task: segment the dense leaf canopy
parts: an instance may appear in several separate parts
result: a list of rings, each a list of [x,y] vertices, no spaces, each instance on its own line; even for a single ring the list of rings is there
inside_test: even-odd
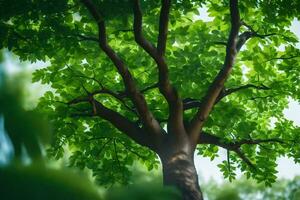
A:
[[[137,160],[145,164],[149,170],[158,167],[159,162],[155,153],[133,141],[107,121],[96,116],[92,116],[93,106],[85,99],[90,95],[107,107],[119,113],[140,126],[140,121],[133,104],[126,94],[122,78],[111,61],[99,47],[97,23],[80,1],[66,0],[0,0],[0,48],[7,48],[15,54],[19,56],[20,60],[33,62],[42,61],[49,63],[49,66],[35,71],[33,80],[50,85],[52,89],[41,98],[38,109],[48,114],[53,121],[55,133],[53,144],[48,153],[58,159],[63,156],[65,149],[70,151],[69,165],[81,168],[90,168],[99,184],[108,185],[115,183],[127,184],[131,173],[130,166]],[[300,2],[296,0],[287,1],[273,0],[244,0],[239,3],[240,17],[243,23],[239,35],[240,48],[231,74],[226,83],[221,97],[206,121],[203,131],[215,139],[198,145],[198,154],[214,159],[218,154],[218,146],[228,149],[228,159],[218,166],[226,178],[233,179],[238,168],[248,176],[270,184],[276,180],[276,158],[284,155],[294,158],[295,162],[300,162],[300,129],[284,117],[283,112],[291,99],[300,100],[300,51],[296,46],[298,39],[290,30],[291,22],[300,15]],[[197,106],[222,66],[225,58],[227,40],[231,26],[230,21],[229,2],[213,0],[206,1],[178,0],[173,2],[171,9],[165,57],[169,68],[170,80],[184,101],[184,118],[187,122],[197,111]],[[163,128],[168,117],[168,104],[157,88],[158,73],[155,62],[135,41],[133,30],[133,6],[131,1],[121,0],[95,0],[96,7],[103,15],[106,23],[107,41],[123,60],[130,71],[138,88],[143,92],[149,108]],[[143,34],[148,41],[155,44],[158,36],[160,5],[160,1],[140,1],[143,14]],[[198,17],[206,8],[211,20],[204,20]],[[270,125],[271,120],[276,122],[274,126]]]

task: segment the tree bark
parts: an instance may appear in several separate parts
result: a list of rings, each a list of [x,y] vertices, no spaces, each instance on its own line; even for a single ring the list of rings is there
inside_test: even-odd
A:
[[[160,156],[162,162],[163,172],[163,179],[164,185],[169,186],[175,186],[181,192],[183,200],[203,200],[203,196],[199,186],[198,180],[198,176],[194,164],[193,153],[190,153],[183,150],[178,150],[173,153],[161,155]],[[170,153],[170,148],[169,151]]]

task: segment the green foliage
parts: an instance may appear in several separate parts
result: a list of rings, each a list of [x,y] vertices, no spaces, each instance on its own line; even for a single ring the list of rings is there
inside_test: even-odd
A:
[[[66,149],[70,152],[69,166],[91,169],[98,184],[109,186],[114,183],[123,184],[129,183],[131,172],[129,168],[134,161],[143,162],[150,170],[158,167],[159,161],[154,153],[130,140],[107,122],[96,117],[81,116],[79,114],[92,112],[92,106],[86,102],[74,107],[65,103],[75,98],[86,96],[87,91],[92,92],[97,90],[102,86],[116,92],[124,90],[121,79],[111,62],[99,48],[95,41],[86,40],[78,35],[97,38],[97,27],[85,8],[78,1],[66,0],[45,1],[16,0],[12,1],[0,0],[0,48],[7,48],[18,56],[23,61],[46,61],[50,63],[48,67],[36,70],[32,81],[50,85],[52,89],[40,99],[38,110],[47,114],[52,121],[55,134],[52,146],[48,151],[49,155],[57,159],[62,157]],[[204,130],[223,138],[225,142],[237,141],[245,139],[257,139],[278,138],[286,143],[266,143],[259,145],[244,145],[240,148],[250,160],[257,166],[258,170],[253,170],[234,153],[230,154],[230,170],[227,161],[219,166],[225,177],[233,180],[235,175],[234,170],[239,168],[245,174],[269,185],[276,180],[276,158],[285,155],[294,158],[295,162],[300,163],[300,129],[284,117],[282,112],[287,106],[289,98],[300,101],[300,51],[296,47],[298,39],[289,29],[292,20],[299,15],[299,1],[244,0],[240,2],[241,18],[261,35],[275,33],[275,35],[263,38],[256,37],[249,40],[239,54],[231,76],[226,83],[226,88],[233,88],[248,84],[263,85],[272,89],[262,90],[251,88],[241,90],[228,96],[216,105],[205,125]],[[166,56],[169,67],[171,80],[183,98],[192,98],[201,99],[207,90],[209,85],[222,66],[225,54],[225,47],[215,43],[226,42],[230,27],[228,5],[228,1],[205,1],[179,0],[174,3],[171,13]],[[98,1],[96,3],[105,16],[109,43],[125,61],[133,75],[140,90],[157,82],[157,69],[151,58],[135,43],[132,31],[132,10],[129,1]],[[141,1],[144,14],[143,25],[145,37],[154,43],[157,36],[159,8],[159,1]],[[158,119],[167,119],[167,104],[157,89],[146,91],[145,96],[150,108]],[[99,94],[95,97],[109,108],[119,112],[130,120],[137,122],[138,118],[117,100],[106,94]],[[214,159],[218,154],[217,147],[200,145],[198,149],[200,154]],[[198,7],[205,5],[212,21],[195,20],[195,15],[199,14]],[[196,109],[185,112],[185,118],[189,120]],[[270,121],[273,118],[277,120],[275,127],[270,127]],[[133,106],[126,97],[123,101],[129,106]],[[244,26],[241,31],[247,31]]]

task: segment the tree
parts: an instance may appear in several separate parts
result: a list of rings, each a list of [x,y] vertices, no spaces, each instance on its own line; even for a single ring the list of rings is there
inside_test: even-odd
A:
[[[159,2],[155,1],[95,0],[62,0],[44,1],[14,0],[6,1],[0,0],[0,22],[1,48],[6,47],[20,57],[21,61],[41,61],[48,62],[50,66],[36,71],[33,80],[50,85],[52,89],[42,97],[37,109],[49,115],[53,123],[55,134],[53,144],[48,153],[58,159],[62,156],[66,145],[71,152],[70,165],[92,170],[97,182],[108,186],[114,183],[126,184],[130,175],[130,167],[135,160],[139,160],[147,166],[149,170],[158,166],[161,160],[164,185],[175,185],[181,192],[184,199],[202,199],[194,163],[194,153],[213,158],[217,156],[219,146],[228,150],[228,159],[218,166],[226,178],[233,179],[237,168],[241,169],[248,177],[252,177],[269,185],[276,180],[276,157],[285,155],[294,158],[295,162],[300,162],[299,146],[300,130],[292,122],[284,118],[282,111],[288,104],[288,99],[299,100],[300,86],[299,49],[296,48],[297,38],[289,29],[294,17],[299,17],[299,1],[237,0],[211,1],[195,1],[191,0],[177,1],[163,0]],[[196,17],[204,5],[213,21],[206,22]],[[270,126],[270,120],[276,121],[274,127]]]

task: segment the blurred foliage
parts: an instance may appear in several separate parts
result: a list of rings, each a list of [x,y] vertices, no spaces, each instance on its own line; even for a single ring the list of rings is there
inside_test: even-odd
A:
[[[53,124],[54,133],[51,147],[47,154],[56,159],[62,158],[66,149],[70,152],[69,165],[82,169],[90,169],[97,183],[108,187],[113,184],[129,184],[132,173],[131,166],[136,161],[143,163],[149,170],[158,169],[159,163],[156,155],[148,149],[140,146],[122,134],[106,121],[101,119],[74,115],[91,111],[91,106],[86,102],[73,107],[66,102],[78,97],[86,96],[86,90],[90,92],[97,91],[101,84],[115,92],[124,90],[120,77],[111,62],[93,41],[82,40],[78,35],[97,37],[97,26],[85,8],[76,0],[0,0],[0,48],[7,48],[19,57],[21,61],[47,61],[50,65],[34,72],[33,81],[51,85],[52,91],[48,91],[40,100],[38,107],[39,112],[46,113]],[[300,163],[300,130],[290,121],[284,118],[282,111],[287,107],[288,97],[300,101],[300,51],[296,47],[298,39],[289,29],[293,18],[299,18],[300,1],[296,0],[242,0],[240,4],[241,18],[260,34],[276,34],[263,39],[258,37],[250,39],[239,54],[231,76],[226,84],[226,88],[233,88],[248,84],[263,85],[272,88],[269,90],[245,89],[229,96],[216,105],[205,125],[204,130],[222,138],[227,142],[247,139],[258,139],[279,138],[287,143],[267,143],[260,145],[245,145],[240,148],[259,169],[253,171],[235,154],[230,154],[229,162],[224,161],[219,166],[225,177],[234,180],[235,170],[240,169],[244,174],[270,186],[276,180],[276,158],[284,155],[293,158],[295,162]],[[201,99],[223,62],[225,54],[225,47],[215,42],[225,42],[230,29],[228,0],[176,0],[170,14],[170,22],[166,56],[169,67],[171,80],[183,98],[192,98]],[[105,15],[109,43],[126,62],[140,88],[144,88],[157,82],[157,70],[153,61],[134,41],[132,30],[132,14],[130,1],[120,0],[95,0],[98,7]],[[157,37],[159,10],[160,3],[156,1],[142,1],[144,15],[143,26],[146,38],[154,43]],[[150,108],[157,119],[167,119],[169,108],[157,89],[148,91],[145,95]],[[5,107],[7,118],[7,130],[12,136],[22,128],[39,130],[39,127],[30,127],[30,113],[21,111],[18,117],[10,120],[10,109],[21,109],[17,107]],[[106,106],[119,112],[130,120],[137,121],[137,117],[111,96],[99,94],[94,97]],[[218,157],[218,148],[210,145],[202,145],[198,147],[198,154],[212,158]],[[212,20],[207,22],[195,19],[201,6],[205,6]],[[190,119],[196,110],[185,111],[185,119]],[[19,136],[16,140],[32,146],[25,138]],[[275,128],[269,126],[271,118],[276,119]],[[21,123],[19,127],[13,127],[15,120]],[[129,100],[124,99],[126,105],[133,106]],[[246,27],[242,27],[240,31],[247,31]],[[11,99],[12,104],[16,99]],[[19,143],[14,145],[19,148]]]
[[[44,168],[39,165],[32,165],[28,166],[11,166],[4,168],[0,168],[0,177],[1,179],[0,184],[1,200],[14,200],[27,199],[38,200],[42,199],[49,200],[55,199],[60,200],[96,200],[100,199],[111,200],[138,200],[142,199],[149,200],[172,200],[181,199],[181,196],[179,192],[173,188],[168,188],[162,187],[162,184],[156,184],[158,177],[154,177],[152,181],[141,180],[139,183],[124,187],[114,187],[109,189],[103,194],[86,177],[80,176],[65,170],[59,170]]]
[[[15,160],[21,161],[22,151],[22,147],[26,150],[29,156],[33,158],[34,161],[38,160],[42,161],[42,154],[41,149],[42,145],[50,142],[50,128],[47,119],[42,115],[36,111],[28,111],[23,108],[22,103],[22,88],[19,84],[18,80],[15,80],[13,83],[6,81],[5,75],[3,71],[2,72],[1,82],[0,89],[0,113],[4,120],[4,127],[8,135],[12,142],[15,156]]]
[[[66,171],[50,169],[44,168],[39,165],[32,165],[27,167],[21,166],[12,166],[4,168],[0,168],[0,185],[1,199],[6,200],[17,200],[26,199],[39,200],[43,199],[48,200],[52,200],[56,199],[61,200],[96,200],[100,198],[95,186],[87,179]]]
[[[179,191],[175,190],[175,188],[161,187],[163,186],[159,185],[148,184],[145,183],[141,185],[134,185],[117,189],[112,190],[107,193],[106,198],[108,200],[132,200],[130,199],[139,200],[141,199],[146,200],[180,200],[182,199],[180,194]]]
[[[14,82],[9,81],[1,67],[0,84],[0,117],[4,119],[4,129],[13,145],[14,155],[14,160],[10,163],[4,163],[5,165],[0,168],[0,187],[1,199],[5,200],[30,199],[85,199],[100,199],[96,189],[88,179],[80,177],[71,173],[60,170],[49,169],[44,165],[46,161],[42,153],[43,149],[50,141],[50,131],[47,119],[42,115],[36,111],[28,111],[23,108],[22,101],[22,88],[18,79],[14,79]],[[24,166],[24,157],[30,160],[29,166]],[[24,154],[25,150],[27,154]]]
[[[253,180],[248,180],[244,178],[239,179],[230,183],[229,182],[218,184],[212,181],[208,183],[204,186],[204,192],[206,195],[208,200],[225,200],[229,199],[234,200],[300,200],[300,178],[299,176],[291,180],[284,180],[286,179],[277,180],[271,187],[267,187],[263,184],[258,184]]]
[[[162,175],[160,170],[153,170],[150,172],[138,162],[135,162],[131,168],[133,172],[132,176],[130,179],[130,184],[126,186],[114,186],[110,188],[105,191],[105,199],[110,200],[122,200],[120,199],[131,200],[131,199],[138,200],[142,199],[149,200],[165,200],[163,199],[170,200],[181,200],[181,195],[179,191],[172,187],[164,187],[162,181]]]

